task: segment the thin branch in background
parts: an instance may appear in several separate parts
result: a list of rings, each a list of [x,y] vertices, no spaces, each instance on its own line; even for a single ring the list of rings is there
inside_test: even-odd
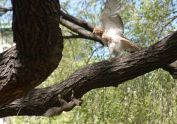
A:
[[[99,47],[92,51],[91,55],[90,56],[86,62],[86,64],[88,64],[93,56],[95,52],[104,47],[102,46]]]
[[[7,13],[5,12],[12,11],[12,7],[8,8],[2,7],[0,7],[0,12]]]
[[[73,44],[72,46],[72,42],[71,39],[68,39],[70,45],[72,50],[72,58],[75,60],[76,55],[75,54],[75,50]],[[72,63],[71,65],[72,67],[74,63]],[[76,61],[74,61],[75,62],[76,64]]]
[[[177,10],[172,12],[173,14],[177,13]]]
[[[168,26],[170,24],[176,19],[177,19],[177,15],[176,15],[171,18],[169,20],[165,25],[164,27]]]
[[[2,7],[0,7],[0,16],[1,16],[10,11],[12,11],[12,7],[8,8]]]
[[[164,25],[162,29],[161,29],[159,34],[161,35],[159,35],[160,37],[165,28],[171,24],[176,18],[177,20],[177,15],[173,16],[173,17],[168,19],[169,21]]]

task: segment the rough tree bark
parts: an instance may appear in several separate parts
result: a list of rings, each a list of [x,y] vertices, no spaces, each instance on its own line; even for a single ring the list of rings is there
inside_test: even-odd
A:
[[[61,104],[56,96],[60,95],[65,101],[69,102],[72,101],[71,96],[73,90],[75,98],[80,98],[87,92],[93,89],[102,87],[117,86],[125,81],[129,80],[146,73],[159,68],[165,68],[171,63],[177,59],[177,31],[175,33],[168,37],[157,43],[148,48],[146,48],[120,60],[121,59],[116,58],[110,61],[104,61],[92,64],[80,69],[74,73],[66,80],[50,87],[39,89],[35,89],[29,92],[25,98],[19,99],[15,101],[8,105],[4,106],[0,108],[0,117],[15,115],[32,115],[41,116],[49,109],[53,107],[61,107]],[[68,108],[71,109],[73,108]]]
[[[17,47],[14,47],[5,52],[0,55],[0,105],[0,117],[3,117],[15,115],[42,115],[49,109],[53,107],[62,107],[61,101],[65,101],[72,104],[73,98],[70,96],[74,95],[74,98],[80,98],[87,92],[93,89],[102,87],[117,86],[126,81],[156,69],[163,68],[172,74],[176,74],[176,68],[168,65],[176,60],[177,60],[177,32],[174,33],[148,48],[146,48],[120,60],[115,58],[109,61],[103,61],[89,65],[75,72],[66,80],[50,87],[39,89],[32,89],[37,85],[41,83],[57,66],[62,56],[63,42],[61,32],[58,26],[60,16],[58,15],[59,11],[59,7],[56,0],[20,0],[16,1],[12,0],[14,15],[13,22],[14,40],[17,44]],[[67,104],[62,111],[72,110],[73,104],[67,108]],[[79,23],[86,24],[76,20],[75,24]],[[87,31],[92,30],[86,26]],[[63,100],[58,100],[59,95]],[[16,99],[23,96],[25,98]],[[83,32],[82,35],[86,35]],[[75,94],[72,94],[73,90]],[[30,92],[26,94],[29,90]]]
[[[16,43],[16,47],[14,47],[5,52],[0,55],[0,98],[0,104],[1,106],[10,102],[25,95],[29,91],[46,79],[51,73],[58,65],[59,61],[61,60],[63,47],[63,40],[61,32],[59,27],[59,23],[58,18],[60,18],[59,14],[60,7],[57,0],[12,0],[13,8],[13,28],[14,42]]]

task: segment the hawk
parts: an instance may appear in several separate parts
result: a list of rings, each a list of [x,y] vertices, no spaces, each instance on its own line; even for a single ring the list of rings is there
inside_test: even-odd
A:
[[[129,40],[125,37],[124,38],[123,32],[124,34],[124,28],[122,20],[119,14],[120,8],[121,5],[119,4],[118,0],[107,0],[105,6],[105,7],[102,12],[101,17],[101,27],[95,27],[93,31],[93,33],[102,37],[106,45],[108,46],[110,54],[110,57],[118,57],[116,56],[120,55],[121,51],[125,50],[131,52],[137,51],[141,49],[141,47],[140,47]]]

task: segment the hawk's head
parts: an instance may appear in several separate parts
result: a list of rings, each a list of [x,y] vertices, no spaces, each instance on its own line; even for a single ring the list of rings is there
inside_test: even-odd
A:
[[[102,35],[104,31],[101,27],[96,27],[93,29],[93,33],[99,36],[103,36]]]

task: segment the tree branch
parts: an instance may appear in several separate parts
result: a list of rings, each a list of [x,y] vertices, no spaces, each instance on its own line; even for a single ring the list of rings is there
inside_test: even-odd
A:
[[[61,17],[60,20],[60,24],[61,24],[72,31],[78,33],[78,35],[82,37],[83,38],[96,41],[103,45],[103,41],[102,38],[95,35],[91,32],[86,30],[86,29],[83,28],[71,22],[66,20]]]
[[[0,13],[2,13],[2,15],[9,11],[12,11],[12,7],[8,8],[2,7],[0,7]]]
[[[20,116],[21,115],[33,115],[40,116],[44,114],[48,110],[54,107],[62,107],[57,97],[59,95],[69,104],[71,100],[72,90],[76,99],[81,98],[84,94],[93,89],[102,87],[117,86],[122,83],[128,80],[132,79],[149,72],[159,68],[163,68],[176,60],[177,60],[177,31],[171,35],[167,37],[155,44],[151,46],[140,51],[134,53],[127,57],[121,59],[117,58],[108,61],[104,61],[92,64],[80,69],[74,73],[66,80],[62,82],[47,88],[35,89],[29,92],[25,98],[17,100],[8,105],[2,106],[0,109],[0,117],[4,117],[8,116],[17,115],[18,112]]]
[[[84,28],[84,29],[89,31],[92,32],[94,27],[94,26],[90,24],[83,20],[81,20],[73,16],[66,13],[61,10],[60,9],[60,13],[63,18],[64,19],[73,23],[79,26]]]

